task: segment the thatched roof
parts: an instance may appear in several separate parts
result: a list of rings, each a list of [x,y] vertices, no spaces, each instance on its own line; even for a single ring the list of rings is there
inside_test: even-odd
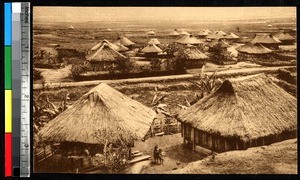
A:
[[[231,34],[226,34],[224,38],[227,39],[239,39],[240,37],[233,33],[229,33]]]
[[[182,37],[176,41],[174,42],[181,44],[191,44],[191,45],[195,44],[199,44],[203,43],[203,42],[199,40],[195,37],[191,35],[186,35]]]
[[[256,34],[254,39],[251,42],[254,44],[258,43],[265,44],[277,44],[282,42],[277,38],[269,34]]]
[[[111,48],[117,51],[119,50],[119,47],[115,44],[114,44],[109,41],[105,39],[103,40],[99,43],[95,45],[95,46],[91,48],[91,51],[95,51],[101,47],[104,43],[108,44]]]
[[[246,44],[237,48],[237,51],[249,54],[267,54],[272,52],[273,51],[260,44],[253,44],[249,43],[247,44]]]
[[[225,38],[227,33],[223,32],[225,31],[217,30],[219,31],[215,31],[212,33],[207,35],[206,37],[209,39],[220,39]]]
[[[147,35],[155,35],[156,33],[152,30],[151,30],[147,32]]]
[[[280,32],[274,35],[274,37],[275,37],[281,41],[284,40],[282,41],[287,40],[294,40],[295,38],[289,34],[285,32]]]
[[[186,32],[188,31],[182,30],[178,33],[181,35],[190,35],[190,33]]]
[[[129,141],[132,139],[143,139],[149,130],[151,124],[156,116],[156,114],[153,110],[117,91],[106,84],[103,83],[95,87],[85,94],[70,108],[69,108],[52,120],[41,129],[40,134],[43,140],[47,141],[60,142],[64,141],[73,142],[79,142],[91,144],[104,144],[106,140],[112,143],[116,143],[120,139]]]
[[[115,42],[117,43],[113,43],[118,46],[118,52],[122,52],[130,50],[129,49],[121,43]]]
[[[188,48],[182,53],[184,53],[184,57],[189,60],[198,60],[202,59],[204,60],[209,58],[209,57],[196,48],[194,47],[190,47],[192,48]]]
[[[212,40],[208,45],[210,48],[213,48],[217,46],[218,45],[219,45],[223,48],[227,48],[231,46],[229,44],[223,40],[217,39]]]
[[[189,124],[193,127],[206,132],[223,136],[224,137],[237,137],[244,141],[247,141],[261,137],[278,134],[284,131],[292,131],[297,129],[297,121],[296,117],[297,109],[297,105],[296,98],[289,94],[284,90],[278,86],[268,77],[264,74],[259,74],[236,79],[231,79],[224,81],[220,88],[207,97],[205,97],[189,108],[179,113],[178,120]]]
[[[205,29],[201,31],[197,34],[200,36],[206,36],[212,32],[207,29]]]
[[[75,29],[74,26],[73,27],[72,25],[67,28],[69,29]]]
[[[154,38],[150,39],[151,40],[147,43],[150,44],[155,44],[156,45],[161,44],[157,38]]]
[[[145,53],[158,53],[162,52],[162,49],[161,49],[154,44],[149,44],[144,48],[143,47],[142,52]]]
[[[177,30],[178,29],[173,29],[175,30],[168,34],[171,36],[179,36],[180,35]]]
[[[119,36],[117,39],[116,43],[121,43],[125,46],[129,46],[134,44],[136,44],[127,38],[128,37],[123,36]]]
[[[86,59],[89,61],[95,62],[100,61],[115,61],[119,59],[125,59],[126,57],[118,52],[114,49],[108,44],[107,43],[103,43],[101,47],[92,53],[88,55],[87,55]]]
[[[109,32],[113,31],[109,28],[108,27],[105,31]]]

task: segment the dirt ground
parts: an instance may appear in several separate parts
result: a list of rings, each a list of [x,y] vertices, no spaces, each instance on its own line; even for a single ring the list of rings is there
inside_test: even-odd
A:
[[[297,174],[297,139],[291,139],[282,142],[271,144],[273,145],[250,148],[246,150],[226,152],[216,155],[214,161],[210,156],[202,160],[191,163],[184,168],[171,171],[164,172],[164,173],[181,174]]]
[[[146,142],[138,141],[136,142],[134,147],[132,151],[138,150],[145,155],[149,155],[153,157],[153,150],[155,145],[159,145],[157,147],[163,150],[164,160],[163,164],[155,164],[151,162],[149,165],[146,165],[140,169],[142,169],[140,173],[147,174],[159,174],[176,169],[185,167],[188,163],[203,159],[208,155],[201,153],[193,153],[192,150],[183,145],[183,141],[180,133],[176,134],[150,138],[145,141]]]
[[[41,70],[41,75],[43,78],[45,83],[61,82],[66,82],[70,81],[71,69],[72,65],[68,65],[63,68],[57,69],[47,69],[35,68],[38,69],[40,72]]]

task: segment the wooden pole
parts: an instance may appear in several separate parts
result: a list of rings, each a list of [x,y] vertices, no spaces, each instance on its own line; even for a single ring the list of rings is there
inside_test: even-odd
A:
[[[192,148],[194,152],[195,150],[195,130],[192,126],[192,133],[191,131],[192,135]]]

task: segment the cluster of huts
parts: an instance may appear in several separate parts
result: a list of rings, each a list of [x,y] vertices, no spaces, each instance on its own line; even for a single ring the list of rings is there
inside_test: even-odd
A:
[[[98,66],[104,69],[110,65],[113,66],[115,60],[133,57],[147,57],[151,62],[151,58],[166,58],[178,55],[179,53],[169,54],[165,51],[171,44],[175,44],[184,49],[183,54],[180,54],[182,59],[187,62],[187,68],[201,68],[209,59],[214,60],[214,55],[218,48],[223,50],[221,52],[228,54],[226,59],[221,57],[222,61],[216,63],[227,64],[232,64],[237,63],[238,58],[244,60],[256,58],[263,58],[271,56],[278,49],[279,45],[285,45],[292,44],[296,41],[294,37],[285,32],[280,32],[274,35],[266,34],[256,34],[253,40],[249,38],[241,37],[233,33],[227,33],[221,30],[218,30],[213,32],[207,29],[200,31],[195,37],[186,31],[179,31],[176,29],[169,33],[168,36],[175,38],[174,42],[170,42],[166,44],[161,43],[155,32],[151,30],[145,34],[150,37],[148,43],[141,48],[135,48],[136,44],[127,37],[123,36],[118,37],[115,42],[112,43],[107,40],[104,40],[92,48],[87,56],[88,61],[94,64],[99,64]],[[106,57],[110,54],[110,58]],[[97,71],[99,68],[95,68]]]
[[[263,74],[255,75],[225,80],[220,87],[210,94],[186,109],[182,109],[175,117],[181,124],[181,133],[184,142],[187,142],[192,145],[193,149],[197,146],[209,149],[215,152],[221,152],[233,150],[242,150],[250,147],[267,145],[276,142],[297,137],[296,102],[296,98],[292,96],[274,83],[267,75]],[[60,143],[61,148],[67,149],[71,154],[79,147],[82,154],[87,148],[92,156],[103,153],[104,145],[108,143],[115,147],[119,147],[121,143],[125,143],[129,148],[134,146],[134,140],[141,140],[145,141],[152,129],[153,122],[157,117],[156,112],[142,104],[128,97],[106,84],[102,83],[95,87],[85,94],[75,103],[52,120],[43,127],[38,134],[44,143]]]

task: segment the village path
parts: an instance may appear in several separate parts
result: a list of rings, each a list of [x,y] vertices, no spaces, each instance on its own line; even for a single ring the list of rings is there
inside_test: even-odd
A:
[[[54,88],[67,87],[86,86],[97,85],[101,83],[113,84],[116,83],[125,83],[150,82],[154,82],[166,80],[177,80],[181,79],[194,78],[192,77],[197,76],[201,73],[201,69],[196,70],[190,71],[190,74],[177,75],[163,76],[155,77],[133,78],[128,79],[108,80],[95,80],[91,81],[69,82],[46,82],[43,84],[38,84],[38,83],[33,85],[33,89]],[[238,69],[234,68],[229,68],[225,70],[217,71],[213,71],[207,72],[207,69],[205,73],[206,74],[211,76],[214,72],[216,76],[229,75],[247,74],[247,75],[266,72],[275,72],[279,69],[284,68],[296,67],[294,66],[287,66],[269,67],[265,67],[261,66],[263,67],[256,67],[246,68],[248,67]],[[55,77],[55,73],[53,72],[48,74],[51,76]]]

